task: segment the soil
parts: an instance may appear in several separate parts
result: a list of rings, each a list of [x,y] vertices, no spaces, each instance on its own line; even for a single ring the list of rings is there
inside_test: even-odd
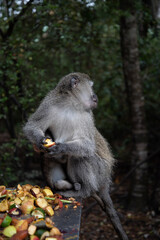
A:
[[[130,240],[156,240],[160,239],[160,215],[156,215],[154,211],[140,212],[135,212],[124,209],[121,205],[121,203],[116,200],[121,198],[117,194],[112,197],[116,210],[117,210],[123,226]],[[83,208],[81,222],[80,240],[99,240],[103,239],[108,240],[117,240],[119,239],[113,227],[108,218],[105,214],[101,209],[98,204],[92,207],[91,206],[96,201],[91,198],[86,199],[88,200],[83,201]]]

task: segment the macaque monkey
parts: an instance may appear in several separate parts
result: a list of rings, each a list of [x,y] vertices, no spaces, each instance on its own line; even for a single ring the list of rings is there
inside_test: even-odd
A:
[[[113,157],[107,142],[95,127],[92,109],[96,107],[98,101],[93,89],[93,83],[87,74],[79,73],[70,73],[62,78],[54,90],[50,91],[41,103],[37,110],[31,116],[24,127],[24,132],[27,138],[40,149],[44,149],[45,153],[43,164],[43,169],[45,177],[49,185],[59,193],[66,197],[80,197],[85,198],[91,196],[96,199],[104,211],[108,214],[115,229],[121,240],[129,240],[123,229],[118,216],[114,208],[109,192],[111,181],[111,175],[113,166],[115,161]],[[51,147],[46,150],[43,144],[49,135],[56,143],[56,145]]]

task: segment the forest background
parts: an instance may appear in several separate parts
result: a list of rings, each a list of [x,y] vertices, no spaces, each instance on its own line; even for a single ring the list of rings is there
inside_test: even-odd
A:
[[[40,167],[40,157],[33,150],[32,146],[24,137],[22,130],[23,125],[30,115],[36,108],[47,92],[54,88],[61,77],[71,72],[83,72],[89,74],[94,82],[94,87],[99,99],[98,107],[94,112],[97,127],[110,144],[117,161],[113,178],[113,192],[118,192],[121,188],[125,189],[120,197],[122,205],[132,210],[151,211],[158,215],[160,211],[160,146],[160,128],[159,124],[160,116],[160,56],[160,0],[154,0],[117,0],[113,1],[109,0],[29,0],[0,0],[0,7],[0,143],[0,185],[13,186],[19,183],[43,184],[43,178]]]

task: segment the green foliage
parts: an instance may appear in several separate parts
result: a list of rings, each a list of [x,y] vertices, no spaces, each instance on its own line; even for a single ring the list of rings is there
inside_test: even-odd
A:
[[[10,183],[10,186],[14,186],[14,184],[18,182],[21,172],[20,173],[19,159],[16,155],[15,157],[15,144],[16,144],[15,140],[12,140],[8,143],[3,143],[0,147],[0,156],[1,154],[0,168],[1,184],[8,186],[8,183]]]

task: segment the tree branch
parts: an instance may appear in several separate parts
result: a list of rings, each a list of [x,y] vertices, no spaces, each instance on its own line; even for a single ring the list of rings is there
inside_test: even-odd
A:
[[[8,0],[4,1],[6,2],[6,10],[7,18],[9,18],[9,5]]]
[[[4,33],[0,27],[0,34],[3,39],[5,35],[4,34]]]
[[[17,104],[18,109],[20,112],[20,114],[21,112],[23,116],[25,121],[27,121],[27,117],[26,113],[23,109],[22,105],[21,104],[16,98],[13,94],[10,96],[10,100],[11,98],[15,104],[16,106]]]
[[[4,38],[2,39],[5,40],[10,37],[10,36],[12,33],[15,26],[15,25],[20,18],[24,15],[27,10],[31,5],[34,0],[30,0],[30,2],[29,0],[23,9],[22,7],[22,9],[18,15],[13,18],[13,19],[9,21],[9,27],[5,34],[1,35],[3,34],[0,35]]]

